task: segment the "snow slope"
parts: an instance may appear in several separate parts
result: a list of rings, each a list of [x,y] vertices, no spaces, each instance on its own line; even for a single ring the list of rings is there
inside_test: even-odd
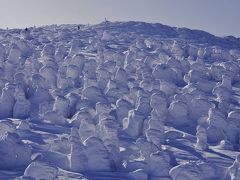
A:
[[[218,37],[202,31],[171,27],[160,24],[152,24],[140,22],[107,22],[94,25],[57,25],[19,29],[0,30],[0,155],[0,179],[43,179],[50,180],[54,179],[127,180],[235,180],[240,179],[240,158],[239,154],[240,142],[240,39],[231,36],[227,37]]]

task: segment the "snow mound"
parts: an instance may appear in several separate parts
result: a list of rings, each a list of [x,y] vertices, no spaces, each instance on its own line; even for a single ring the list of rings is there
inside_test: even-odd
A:
[[[240,179],[239,157],[240,143],[240,42],[239,38],[218,37],[202,31],[171,27],[160,24],[154,24],[139,22],[106,22],[95,25],[56,25],[40,27],[34,27],[23,30],[16,29],[0,30],[0,171],[0,179],[98,179],[127,179],[131,180],[148,179],[153,180],[157,179],[170,180]]]

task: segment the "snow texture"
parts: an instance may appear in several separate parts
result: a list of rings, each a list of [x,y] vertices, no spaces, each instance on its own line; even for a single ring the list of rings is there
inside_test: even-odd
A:
[[[140,22],[110,22],[106,21],[96,25],[55,25],[29,28],[22,30],[18,29],[0,30],[0,175],[0,179],[72,180],[76,179],[105,180],[214,180],[240,180],[240,39],[232,37],[217,37],[206,32]]]

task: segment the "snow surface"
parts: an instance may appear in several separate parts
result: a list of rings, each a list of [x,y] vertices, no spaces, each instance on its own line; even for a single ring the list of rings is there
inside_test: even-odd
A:
[[[57,25],[29,28],[25,30],[16,29],[0,30],[0,148],[0,179],[71,180],[77,179],[104,180],[214,180],[240,180],[240,39],[231,37],[217,37],[202,31],[138,22],[104,22],[96,25]]]

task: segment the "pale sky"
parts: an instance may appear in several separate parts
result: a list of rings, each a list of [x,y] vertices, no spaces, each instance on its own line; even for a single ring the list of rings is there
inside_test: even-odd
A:
[[[0,0],[0,28],[23,28],[36,25],[37,26],[53,24],[94,24],[102,22],[106,16],[106,18],[111,21],[140,21],[158,23],[178,27],[185,27],[193,29],[201,29],[220,36],[232,35],[240,37],[240,0]]]

